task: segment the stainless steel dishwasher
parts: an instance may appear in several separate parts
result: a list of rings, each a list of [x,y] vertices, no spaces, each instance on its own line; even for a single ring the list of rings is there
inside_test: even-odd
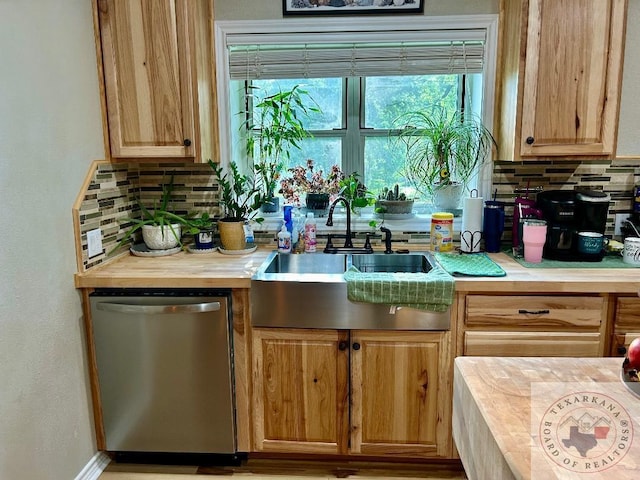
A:
[[[233,364],[229,291],[193,290],[105,289],[95,291],[90,298],[98,377],[107,450],[115,452],[158,452],[236,454],[235,409],[233,386]]]

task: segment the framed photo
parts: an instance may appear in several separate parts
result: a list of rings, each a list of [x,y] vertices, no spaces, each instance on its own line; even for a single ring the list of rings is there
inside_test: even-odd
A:
[[[283,0],[283,16],[298,15],[316,15],[367,14],[396,14],[423,13],[424,9],[424,0]]]

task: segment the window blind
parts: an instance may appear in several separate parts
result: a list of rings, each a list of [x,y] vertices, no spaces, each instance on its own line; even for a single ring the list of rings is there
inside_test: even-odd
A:
[[[259,42],[250,43],[250,35],[239,38],[228,37],[229,73],[231,79],[321,78],[326,77],[449,74],[481,73],[484,67],[485,47],[483,32],[466,31],[448,31],[444,34],[431,33],[422,37],[435,37],[427,40],[413,40],[389,42],[379,41],[341,42],[337,39],[322,41],[316,41],[308,43],[299,43],[301,34],[297,36],[298,43],[292,43],[290,39],[277,35],[282,43],[275,43],[273,39],[262,37]]]

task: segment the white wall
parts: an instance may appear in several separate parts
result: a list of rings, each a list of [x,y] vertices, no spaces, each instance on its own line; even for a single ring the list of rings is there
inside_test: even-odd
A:
[[[71,208],[91,161],[103,157],[100,110],[90,1],[86,0],[0,0],[0,479],[74,479],[96,451],[88,386],[80,298],[72,282],[76,269]]]
[[[619,122],[617,156],[633,156],[640,157],[640,137],[638,133],[638,114],[640,107],[640,2],[636,0],[629,0],[628,9],[624,65]]]

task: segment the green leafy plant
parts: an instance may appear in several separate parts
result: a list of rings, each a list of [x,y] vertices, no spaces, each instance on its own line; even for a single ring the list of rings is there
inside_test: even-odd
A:
[[[394,186],[390,188],[385,186],[382,190],[378,195],[378,200],[399,201],[409,201],[409,200],[405,193],[400,191],[399,185],[395,184]]]
[[[231,162],[229,166],[229,172],[225,172],[221,166],[209,159],[208,163],[212,169],[220,188],[220,202],[223,206],[225,213],[224,220],[232,220],[239,221],[252,219],[258,223],[262,222],[263,218],[254,218],[261,206],[267,201],[261,180],[255,176],[242,174],[235,162]]]
[[[431,195],[441,187],[459,183],[466,187],[484,161],[489,158],[493,148],[498,146],[489,130],[485,127],[479,117],[469,112],[450,112],[439,106],[434,106],[428,111],[417,111],[409,112],[399,117],[396,122],[400,129],[394,140],[400,143],[406,154],[403,174],[419,193]]]
[[[214,227],[214,219],[210,216],[208,212],[201,212],[199,217],[197,214],[191,214],[187,219],[187,232],[191,234],[196,234],[205,231],[212,230]]]
[[[320,112],[319,108],[309,93],[296,84],[291,90],[281,90],[277,93],[260,98],[254,94],[256,117],[250,111],[242,127],[249,132],[246,143],[246,153],[248,157],[258,156],[254,167],[257,174],[261,178],[265,196],[269,198],[273,197],[281,174],[290,158],[292,148],[299,149],[301,141],[312,136],[304,126],[302,119],[314,112]],[[249,87],[255,89],[258,87]]]
[[[339,193],[349,201],[352,211],[356,212],[356,209],[366,207],[375,203],[375,197],[360,180],[360,175],[354,172],[339,181],[340,191]]]
[[[178,224],[182,226],[189,226],[189,218],[169,211],[169,205],[172,199],[174,184],[174,178],[172,174],[169,183],[161,185],[162,189],[162,194],[159,202],[154,200],[152,208],[148,208],[140,202],[139,198],[135,199],[138,205],[141,213],[141,218],[133,218],[129,217],[119,220],[120,223],[126,223],[130,224],[124,236],[108,254],[111,254],[128,241],[132,239],[143,227],[147,225],[151,226],[168,227],[180,246],[182,247],[181,239],[173,225]],[[163,227],[162,234],[164,238],[165,229]]]

